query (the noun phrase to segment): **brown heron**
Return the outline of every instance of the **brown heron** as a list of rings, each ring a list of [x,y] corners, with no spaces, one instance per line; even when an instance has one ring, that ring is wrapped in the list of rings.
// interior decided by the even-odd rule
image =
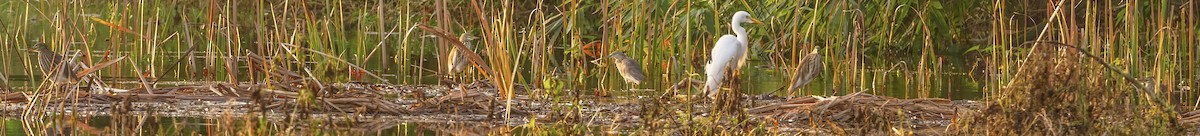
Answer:
[[[618,69],[618,71],[623,78],[626,83],[631,83],[637,85],[645,81],[646,79],[644,72],[642,68],[638,62],[634,59],[629,57],[625,54],[618,51],[619,52],[614,52],[609,55],[615,65]]]
[[[454,75],[460,72],[467,67],[469,63],[468,59],[464,53],[470,50],[469,48],[472,48],[471,42],[479,37],[472,36],[468,33],[464,33],[459,36],[460,41],[464,44],[467,49],[459,48],[455,48],[450,51],[449,56],[450,56],[447,62],[448,67],[449,75]]]
[[[821,60],[821,55],[818,51],[820,47],[815,47],[811,52],[802,59],[799,63],[797,71],[793,77],[794,78],[793,83],[788,89],[789,95],[796,89],[801,88],[812,82],[823,70],[823,64]]]
[[[38,62],[43,72],[48,78],[57,83],[68,83],[77,82],[81,79],[75,74],[82,69],[75,60],[67,58],[60,54],[56,53],[43,43],[37,43],[35,46],[33,52],[38,52]]]
[[[711,52],[711,59],[705,70],[707,77],[706,85],[704,89],[710,98],[716,98],[717,92],[720,88],[727,71],[737,72],[745,62],[747,55],[748,36],[746,31],[741,25],[741,23],[760,23],[760,21],[752,18],[748,12],[742,11],[738,11],[733,16],[730,24],[732,29],[736,35],[725,34],[717,40]]]

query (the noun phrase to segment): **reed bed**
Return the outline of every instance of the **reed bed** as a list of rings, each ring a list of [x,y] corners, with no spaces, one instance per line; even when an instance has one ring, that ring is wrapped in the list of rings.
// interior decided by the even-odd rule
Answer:
[[[18,120],[23,134],[169,134],[176,133],[241,135],[294,134],[400,134],[423,133],[464,134],[776,134],[806,133],[835,134],[994,134],[1017,135],[1042,134],[1180,134],[1197,124],[1195,111],[1200,99],[1192,88],[1200,85],[1196,1],[1188,0],[1076,1],[931,1],[909,0],[883,1],[698,1],[676,0],[634,1],[605,0],[525,1],[500,0],[358,1],[324,0],[298,1],[243,1],[187,0],[181,1],[0,1],[0,14],[12,15],[0,21],[0,89],[5,119]],[[692,81],[705,78],[701,71],[718,36],[729,33],[728,18],[735,11],[746,11],[765,23],[747,25],[750,38],[747,70],[722,105],[692,95],[701,93]],[[46,43],[88,65],[117,62],[94,73],[100,80],[63,87],[42,76],[35,53],[25,51],[35,43]],[[816,81],[797,92],[771,93],[792,80],[804,55],[814,50],[822,54],[825,69]],[[640,85],[625,84],[611,64],[591,62],[619,50],[641,63],[649,79]],[[197,120],[157,119],[181,113],[147,110],[184,101],[211,104],[229,103]],[[444,60],[454,48],[466,48],[471,65],[464,76],[449,75]],[[112,127],[97,128],[86,125],[96,116],[77,112],[90,107],[111,117]],[[434,117],[474,121],[468,124],[408,123],[435,120],[418,114],[442,114]],[[469,48],[454,36],[465,32],[481,37]],[[914,128],[913,119],[950,122]],[[199,127],[165,122],[194,121],[213,124]],[[978,101],[977,108],[951,102],[965,99]],[[426,132],[420,128],[459,128]],[[815,96],[843,96],[824,101]],[[320,128],[346,128],[326,132]],[[803,122],[779,125],[779,121]],[[166,84],[178,80],[187,84]],[[356,116],[398,116],[365,118]],[[105,92],[116,89],[130,92]]]

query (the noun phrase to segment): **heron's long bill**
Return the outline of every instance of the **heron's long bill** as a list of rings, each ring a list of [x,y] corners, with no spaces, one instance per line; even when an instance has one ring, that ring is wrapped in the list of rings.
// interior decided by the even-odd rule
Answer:
[[[751,23],[760,24],[765,24],[760,21],[754,18],[749,18],[751,21]]]

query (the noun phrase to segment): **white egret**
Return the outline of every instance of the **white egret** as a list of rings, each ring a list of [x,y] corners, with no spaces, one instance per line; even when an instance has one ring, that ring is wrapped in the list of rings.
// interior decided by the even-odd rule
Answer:
[[[711,60],[706,66],[705,71],[707,78],[704,89],[710,98],[715,98],[718,90],[720,90],[722,82],[727,71],[739,71],[741,67],[745,62],[748,50],[748,36],[746,30],[742,28],[741,23],[759,23],[761,22],[751,17],[750,13],[743,11],[738,11],[733,16],[730,26],[736,35],[725,34],[717,40],[711,52]]]

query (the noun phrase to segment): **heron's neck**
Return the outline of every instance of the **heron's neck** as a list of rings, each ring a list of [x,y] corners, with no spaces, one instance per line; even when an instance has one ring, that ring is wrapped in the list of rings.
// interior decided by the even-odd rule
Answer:
[[[731,27],[734,32],[736,36],[739,41],[740,42],[744,44],[748,44],[748,35],[745,29],[741,26],[739,22],[735,21],[731,22]]]
[[[471,48],[472,44],[471,43],[469,40],[462,40],[461,42],[463,43],[465,47],[470,48]]]

